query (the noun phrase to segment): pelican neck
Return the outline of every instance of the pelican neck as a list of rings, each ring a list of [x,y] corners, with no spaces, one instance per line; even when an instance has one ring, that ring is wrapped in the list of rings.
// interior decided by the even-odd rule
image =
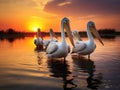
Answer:
[[[88,25],[87,28],[87,35],[90,40],[94,41],[94,39],[91,32],[90,33],[90,29]]]
[[[61,31],[62,43],[66,43],[65,36],[64,28],[63,23],[62,21],[61,23]]]

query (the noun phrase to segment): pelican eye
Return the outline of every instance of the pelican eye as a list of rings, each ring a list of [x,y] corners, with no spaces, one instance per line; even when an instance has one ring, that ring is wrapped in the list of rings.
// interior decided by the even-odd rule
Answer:
[[[91,23],[90,26],[95,26],[94,23]]]

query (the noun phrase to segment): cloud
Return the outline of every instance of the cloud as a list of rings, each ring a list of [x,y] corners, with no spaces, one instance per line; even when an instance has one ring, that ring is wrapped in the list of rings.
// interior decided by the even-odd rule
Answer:
[[[34,9],[32,8],[36,9],[43,10],[44,6],[49,2],[53,0],[0,0],[0,7],[2,7],[9,9],[12,9],[17,8],[15,9],[19,8],[23,9],[21,8],[28,9]],[[1,9],[2,8],[0,8],[0,9]]]
[[[63,6],[69,4],[71,4],[71,2],[61,2],[63,3],[59,3],[58,6]]]
[[[54,1],[52,0],[32,0],[32,2],[36,3],[36,8],[39,9],[43,10],[45,5],[49,2]]]
[[[119,11],[120,5],[120,0],[68,0],[70,1],[66,0],[54,0],[52,1],[47,3],[44,8],[44,11],[51,13],[53,13],[61,15],[67,15],[74,16],[72,15],[76,16],[77,14],[77,16],[90,15],[98,14],[99,15],[105,15],[116,14],[120,14],[120,9]]]

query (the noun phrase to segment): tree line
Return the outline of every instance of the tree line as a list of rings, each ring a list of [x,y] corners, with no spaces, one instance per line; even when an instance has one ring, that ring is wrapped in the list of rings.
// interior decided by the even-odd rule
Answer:
[[[13,30],[15,29],[9,28],[8,30],[4,31],[5,30],[0,30],[0,37],[11,37],[9,36],[14,37],[19,37],[32,36],[36,35],[36,32],[20,32]],[[114,29],[99,29],[98,31],[101,36],[107,36],[120,35],[120,32],[118,32]],[[80,31],[79,33],[81,37],[86,37],[87,35],[86,31]],[[49,32],[42,32],[42,35],[45,36],[49,36]],[[62,34],[59,32],[54,32],[59,36]]]

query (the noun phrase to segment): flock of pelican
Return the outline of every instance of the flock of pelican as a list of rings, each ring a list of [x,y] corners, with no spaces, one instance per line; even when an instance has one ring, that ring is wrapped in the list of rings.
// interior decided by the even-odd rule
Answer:
[[[104,45],[99,34],[96,29],[94,22],[90,21],[87,24],[87,33],[88,39],[87,41],[83,41],[80,36],[78,32],[79,31],[74,30],[72,33],[70,26],[69,19],[65,17],[61,20],[61,40],[63,41],[59,42],[58,41],[55,34],[51,28],[50,31],[50,40],[43,40],[43,39],[40,29],[38,29],[36,37],[38,37],[34,40],[34,44],[38,47],[44,46],[46,50],[46,55],[47,53],[48,57],[53,58],[64,58],[64,61],[69,52],[70,54],[70,46],[67,44],[65,35],[65,31],[66,31],[70,41],[73,47],[72,48],[71,55],[72,53],[76,53],[79,55],[77,56],[84,55],[88,55],[88,58],[90,58],[90,53],[91,55],[92,51],[93,53],[96,47],[96,44],[95,44],[93,35],[99,40],[102,45]],[[74,37],[74,41],[73,39]]]

